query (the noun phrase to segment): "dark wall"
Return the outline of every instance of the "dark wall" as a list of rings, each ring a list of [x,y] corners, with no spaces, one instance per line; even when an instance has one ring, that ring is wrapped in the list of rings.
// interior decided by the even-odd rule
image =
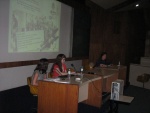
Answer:
[[[106,51],[108,54],[108,59],[114,63],[114,64],[118,64],[118,61],[120,61],[122,66],[123,65],[127,65],[127,82],[129,79],[129,69],[130,63],[139,63],[142,56],[144,56],[145,46],[146,31],[145,14],[143,9],[129,11],[119,12],[109,12],[99,7],[92,3],[88,4],[91,8],[91,26],[90,43],[89,60],[94,62],[98,59],[100,54],[102,51]]]
[[[90,13],[86,10],[84,10],[74,9],[74,17],[73,32],[73,42],[72,53],[72,57],[82,57],[89,56],[89,50],[90,34],[90,28],[91,26],[90,27],[91,20],[90,22],[91,18],[90,20],[91,16]]]
[[[73,30],[73,40],[72,53],[72,57],[89,57],[89,53],[90,37],[91,20],[91,14],[90,16],[89,9],[90,11],[89,7],[86,6],[86,0],[57,0],[68,5],[72,7],[73,7],[74,11]]]
[[[91,26],[90,45],[90,55],[89,59],[95,62],[99,56],[102,51],[106,51],[108,54],[108,58],[115,64],[117,64],[119,60],[123,65],[128,65],[131,63],[139,63],[141,55],[142,56],[144,56],[145,45],[146,31],[145,27],[146,27],[144,16],[145,16],[144,13],[143,9],[137,10],[128,11],[120,12],[109,12],[99,7],[95,7],[95,4],[90,4],[91,10]]]
[[[146,33],[149,28],[150,24],[149,19],[150,16],[149,9],[141,9],[118,12],[111,12],[111,10],[108,11],[93,3],[89,0],[82,0],[84,1],[76,0],[70,0],[72,1],[64,0],[59,0],[71,6],[75,9],[75,20],[77,20],[74,24],[75,28],[77,28],[74,32],[74,37],[79,40],[77,41],[79,42],[83,42],[84,39],[77,35],[82,35],[82,31],[86,31],[85,28],[86,30],[85,24],[82,23],[82,19],[84,18],[85,14],[80,11],[84,9],[88,9],[90,10],[86,10],[90,13],[91,17],[91,22],[90,33],[85,35],[87,38],[89,34],[90,35],[89,54],[89,60],[95,62],[99,57],[102,51],[106,51],[108,54],[108,59],[110,59],[114,64],[118,64],[119,60],[120,61],[122,65],[127,65],[128,67],[130,63],[139,63],[140,61],[140,57],[144,56],[145,48],[145,43]],[[75,43],[74,41],[74,48],[80,47],[81,43]],[[79,53],[82,55],[82,49]],[[77,16],[80,18],[76,19],[76,17]],[[74,49],[76,51],[80,49]],[[78,24],[80,22],[83,24]],[[87,42],[87,40],[84,41]]]
[[[128,36],[129,31],[128,20],[128,14],[127,12],[123,13],[116,13],[108,12],[100,8],[91,8],[91,25],[90,50],[90,60],[96,62],[97,59],[100,55],[102,51],[106,51],[108,54],[108,59],[112,61],[112,63],[117,64],[118,64],[119,60],[124,66],[126,64],[126,60],[125,62],[127,52],[129,35]]]
[[[128,55],[129,53],[129,58],[130,58],[129,62],[132,63],[140,63],[140,59],[143,55],[144,57],[145,47],[146,31],[146,26],[144,16],[144,11],[142,10],[132,10],[134,11],[129,11],[129,27],[130,25],[129,35],[130,39],[129,37],[129,49],[128,47],[129,52]]]
[[[106,51],[108,54],[108,58],[115,64],[116,64],[120,61],[122,65],[128,65],[131,63],[139,63],[141,55],[142,56],[144,56],[145,45],[146,31],[149,22],[147,18],[144,17],[150,17],[145,15],[146,14],[150,14],[146,11],[149,9],[141,9],[128,11],[120,12],[113,12],[105,10],[99,6],[93,3],[88,0],[85,0],[81,2],[78,0],[79,1],[71,0],[70,2],[66,0],[61,0],[64,2],[66,1],[68,5],[70,4],[75,10],[75,21],[74,25],[76,29],[77,28],[74,32],[74,37],[79,40],[78,42],[83,41],[80,35],[84,34],[85,33],[81,31],[86,31],[85,23],[84,25],[82,22],[82,18],[84,21],[85,14],[80,11],[80,10],[84,9],[88,9],[90,10],[86,10],[90,13],[91,17],[91,22],[90,33],[85,35],[87,38],[89,34],[90,35],[89,54],[89,60],[95,62],[98,58],[100,54],[102,51]],[[78,43],[74,43],[74,48],[76,48],[75,46],[81,47],[80,46],[82,45]],[[82,49],[79,53],[81,54],[83,50]],[[76,16],[80,17],[77,20]],[[83,24],[77,24],[81,22]],[[85,21],[87,22],[86,24],[90,21]],[[76,49],[74,50],[78,50],[80,49]],[[86,39],[85,42],[87,41]]]

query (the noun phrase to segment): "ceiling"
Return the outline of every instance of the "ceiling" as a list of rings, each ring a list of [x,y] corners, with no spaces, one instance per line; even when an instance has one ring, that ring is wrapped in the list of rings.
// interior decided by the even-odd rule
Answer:
[[[108,10],[119,11],[131,10],[135,9],[144,8],[150,8],[150,0],[89,0],[95,3],[101,7]],[[136,4],[139,4],[138,8],[137,6],[136,8]]]
[[[107,9],[115,6],[126,1],[127,0],[91,0],[91,1],[104,8],[105,9]],[[115,2],[114,3],[114,1],[115,1]]]

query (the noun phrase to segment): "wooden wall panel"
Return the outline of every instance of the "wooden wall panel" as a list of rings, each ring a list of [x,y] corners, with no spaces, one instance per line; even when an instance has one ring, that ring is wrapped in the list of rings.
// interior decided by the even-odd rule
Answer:
[[[17,67],[30,65],[34,65],[38,63],[40,61],[38,60],[32,60],[30,61],[24,61],[10,62],[6,62],[0,63],[0,68],[4,68]],[[88,57],[75,57],[71,58],[66,58],[66,61],[79,60],[88,59]],[[49,59],[49,63],[54,63],[55,61],[55,59]]]
[[[141,9],[121,12],[109,12],[101,8],[94,4],[90,3],[89,7],[91,7],[91,34],[90,49],[89,60],[95,62],[98,58],[99,56],[102,51],[106,51],[108,53],[108,57],[113,63],[118,64],[118,60],[119,61],[124,65],[128,65],[132,62],[133,63],[139,63],[140,57],[144,55],[145,35],[145,27],[148,26],[145,22],[144,16],[149,14],[150,13],[145,13],[145,15],[143,13],[145,12]]]
[[[130,63],[140,63],[140,57],[144,56],[145,47],[145,43],[146,31],[145,27],[148,26],[145,22],[144,16],[149,14],[150,13],[145,13],[145,15],[143,9],[135,10],[120,12],[108,12],[99,7],[93,7],[97,5],[92,4],[92,6],[90,3],[91,11],[91,31],[90,44],[89,61],[92,62],[90,61],[96,62],[96,61],[99,57],[102,51],[106,51],[108,54],[108,59],[114,64],[118,64],[119,60],[121,63],[121,65],[126,65],[127,67],[127,82],[129,78],[129,69]]]
[[[127,13],[113,13],[107,12],[100,8],[91,8],[92,21],[91,22],[91,32],[90,51],[90,56],[89,54],[90,61],[96,62],[96,61],[99,57],[102,51],[106,51],[108,54],[108,59],[110,59],[114,64],[118,64],[118,63],[120,60],[122,64],[125,64],[125,59],[128,43],[128,38],[130,38],[126,35],[128,31],[128,18]]]

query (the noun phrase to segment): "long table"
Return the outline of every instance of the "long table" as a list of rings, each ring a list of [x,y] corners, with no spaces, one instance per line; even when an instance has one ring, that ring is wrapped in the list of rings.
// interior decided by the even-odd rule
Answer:
[[[84,76],[82,80],[80,81],[75,81],[76,77],[76,76],[70,78],[70,82],[58,80],[52,81],[44,80],[46,81],[39,81],[38,98],[38,113],[77,113],[78,107],[78,103],[82,101],[84,101],[84,103],[94,106],[99,107],[101,106],[102,99],[101,95],[102,97],[102,80],[100,76],[96,75],[84,74]]]
[[[102,77],[102,91],[105,92],[111,92],[111,83],[117,79],[118,79],[119,73],[119,71],[114,69],[102,68],[93,68],[95,69],[87,70],[86,73],[91,73],[96,74]]]
[[[67,79],[63,80],[56,80],[48,79],[43,81],[39,81],[38,98],[38,113],[77,113],[78,111],[78,104],[79,102],[83,102],[86,104],[100,108],[102,103],[102,92],[110,92],[111,90],[111,85],[112,81],[115,81],[118,77],[118,71],[114,70],[104,70],[98,69],[94,69],[92,70],[94,74],[84,74],[83,79],[80,81],[76,81],[76,78],[79,76],[75,76],[71,77],[69,81]]]

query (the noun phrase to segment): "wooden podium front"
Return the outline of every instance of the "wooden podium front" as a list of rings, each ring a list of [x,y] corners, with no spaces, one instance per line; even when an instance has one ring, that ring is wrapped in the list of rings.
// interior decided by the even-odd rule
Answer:
[[[126,83],[126,77],[127,67],[122,65],[118,66],[116,65],[112,65],[114,66],[111,66],[105,69],[108,70],[117,70],[119,72],[118,75],[118,79],[120,79],[124,80],[124,83]]]
[[[75,81],[75,77],[72,77],[70,83],[65,83],[49,81],[39,81],[38,98],[38,113],[77,113],[78,111],[78,107],[79,97],[83,97],[81,96],[85,94],[83,93],[88,93],[88,97],[84,101],[84,103],[94,106],[99,107],[101,106],[102,98],[102,81],[101,77],[96,75],[93,75],[85,74],[83,80],[79,82]],[[82,93],[81,86],[84,90],[84,86],[88,86],[88,90],[84,92],[84,91]]]

